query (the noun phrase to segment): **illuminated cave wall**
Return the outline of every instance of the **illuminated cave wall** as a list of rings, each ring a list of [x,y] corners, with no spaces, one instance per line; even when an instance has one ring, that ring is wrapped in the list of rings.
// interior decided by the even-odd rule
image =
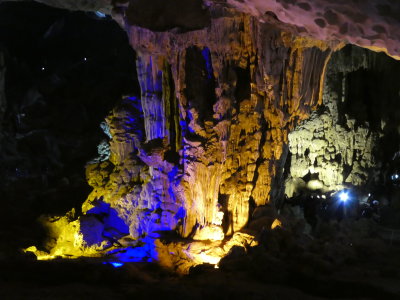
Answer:
[[[286,182],[286,194],[290,196],[305,189],[338,190],[346,185],[361,186],[367,185],[366,189],[371,191],[378,185],[383,185],[387,183],[390,165],[394,165],[393,159],[399,148],[399,122],[396,116],[400,111],[398,86],[395,80],[400,64],[383,54],[373,52],[353,46],[346,46],[345,48],[333,54],[327,69],[323,98],[323,105],[311,114],[310,118],[304,121],[289,134],[289,147],[291,155],[290,164],[290,175]]]
[[[137,54],[136,64],[141,95],[125,98],[110,113],[103,127],[110,136],[110,159],[89,164],[86,168],[88,181],[93,190],[83,205],[84,216],[77,218],[72,213],[64,217],[47,221],[53,238],[51,255],[93,255],[107,249],[135,244],[139,239],[158,238],[160,231],[174,230],[182,237],[189,237],[198,240],[219,240],[244,228],[255,207],[274,202],[283,197],[283,168],[288,152],[288,133],[318,105],[322,98],[322,81],[326,65],[332,49],[325,43],[294,36],[275,27],[230,9],[217,6],[210,9],[210,25],[203,29],[184,33],[156,32],[126,24],[130,42]]]

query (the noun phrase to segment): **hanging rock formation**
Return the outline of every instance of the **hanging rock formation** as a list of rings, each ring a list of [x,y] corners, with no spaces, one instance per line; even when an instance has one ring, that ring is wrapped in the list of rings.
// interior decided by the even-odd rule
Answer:
[[[49,229],[48,254],[31,248],[41,258],[111,255],[120,260],[142,260],[157,259],[167,266],[186,272],[191,265],[205,262],[215,264],[234,246],[248,246],[253,243],[252,230],[280,223],[269,216],[276,216],[273,207],[283,199],[285,191],[284,178],[290,171],[285,193],[293,195],[295,185],[308,174],[318,174],[321,187],[335,190],[345,182],[357,185],[364,183],[371,169],[375,166],[373,150],[381,134],[350,116],[343,121],[339,111],[338,72],[332,72],[323,94],[325,70],[331,53],[347,42],[387,53],[395,58],[399,58],[398,6],[390,1],[376,3],[372,1],[340,1],[333,4],[323,0],[303,2],[283,1],[229,0],[225,3],[175,0],[171,1],[113,1],[113,17],[127,32],[130,44],[136,53],[136,66],[140,95],[127,96],[112,110],[101,125],[109,141],[98,146],[100,156],[87,164],[86,171],[88,183],[93,189],[82,207],[82,216],[71,212],[63,217],[42,218]],[[76,9],[109,11],[109,1],[69,2],[45,1],[54,5]],[[261,222],[247,226],[257,206],[265,208],[268,214]],[[325,110],[312,113],[324,99]],[[175,233],[174,240],[165,243],[167,233]],[[292,157],[289,171],[286,164],[289,150]]]
[[[399,99],[398,88],[395,81],[396,75],[400,68],[400,64],[384,55],[353,46],[347,47],[335,53],[329,63],[326,76],[323,99],[323,105],[289,134],[289,150],[291,154],[290,176],[286,184],[286,193],[290,196],[304,188],[325,190],[329,191],[341,189],[346,185],[351,186],[363,186],[370,191],[374,190],[377,185],[387,184],[391,165],[395,165],[394,159],[395,153],[399,151],[399,144],[398,129],[400,124],[396,116],[399,112]]]
[[[342,0],[338,1],[322,0],[227,0],[224,4],[246,14],[256,17],[259,21],[277,24],[296,35],[309,37],[313,39],[328,41],[336,40],[356,45],[376,51],[383,51],[396,59],[400,59],[400,2],[393,0]],[[94,0],[90,1],[76,0],[61,1],[57,0],[34,0],[48,5],[71,10],[102,11],[106,13],[113,11],[113,17],[120,20],[122,25],[124,17],[119,14],[125,13],[132,24],[155,30],[166,30],[176,27],[185,30],[190,30],[203,28],[208,25],[207,13],[201,8],[219,6],[222,2],[210,0],[205,1],[195,0],[190,1],[176,0],[167,2],[159,0]],[[9,0],[0,0],[4,2]]]
[[[141,93],[139,97],[126,97],[106,118],[105,132],[110,136],[108,161],[99,159],[86,167],[88,182],[94,188],[83,206],[84,215],[76,219],[73,212],[64,218],[46,220],[51,229],[50,257],[58,256],[100,255],[129,246],[137,246],[133,256],[150,257],[162,260],[161,253],[182,253],[182,251],[165,251],[161,242],[156,240],[161,232],[176,231],[180,237],[201,241],[196,244],[173,244],[179,249],[185,249],[186,260],[216,263],[231,248],[219,246],[224,237],[234,235],[228,246],[250,244],[251,236],[238,232],[245,228],[255,207],[274,203],[283,197],[283,169],[288,151],[288,134],[302,120],[306,119],[314,108],[321,103],[324,71],[332,50],[337,45],[294,36],[270,24],[258,22],[255,18],[224,7],[216,6],[209,9],[210,25],[202,29],[186,32],[155,32],[136,26],[126,24],[130,42],[137,54],[137,70]],[[213,252],[214,256],[207,256],[205,250]]]
[[[308,36],[313,38],[327,41],[332,40],[340,40],[376,51],[383,51],[397,59],[400,59],[400,32],[399,28],[400,16],[400,2],[391,0],[368,0],[364,1],[354,0],[346,1],[348,0],[333,1],[327,0],[307,0],[309,1],[298,0],[227,0],[228,3],[239,10],[255,16],[260,19],[269,20],[271,17],[276,18],[283,23],[293,25],[298,33],[303,36]]]

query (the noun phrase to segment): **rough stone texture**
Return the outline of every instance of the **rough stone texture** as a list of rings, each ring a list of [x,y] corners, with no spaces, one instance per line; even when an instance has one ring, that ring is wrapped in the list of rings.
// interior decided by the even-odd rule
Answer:
[[[400,59],[400,32],[399,28],[400,18],[400,2],[391,0],[369,0],[365,1],[355,0],[350,1],[342,0],[333,2],[329,0],[311,0],[307,1],[299,0],[227,0],[224,4],[255,17],[262,22],[274,23],[297,35],[310,37],[314,39],[328,41],[335,40],[357,45],[376,51],[383,51],[395,58]],[[53,0],[35,0],[38,2],[61,8],[73,10],[100,10],[110,15],[113,9],[113,17],[123,25],[125,16],[129,18],[132,24],[160,31],[175,28],[179,31],[198,29],[203,28],[209,24],[210,19],[206,8],[220,5],[221,1],[210,0],[200,1],[188,1],[176,0],[168,3],[158,0],[120,0],[116,1],[106,0],[94,0],[90,1],[74,0],[65,1]]]
[[[337,1],[323,0],[313,0],[309,1],[295,0],[228,0],[227,2],[234,7],[242,11],[258,17],[260,20],[270,18],[271,14],[283,23],[295,25],[299,34],[326,41],[333,40],[339,40],[343,41],[373,50],[384,51],[395,58],[400,59],[400,31],[399,27],[400,19],[400,2],[389,0],[370,0],[364,1],[354,0],[350,1],[346,0]]]
[[[117,219],[128,228],[130,237],[136,240],[146,237],[157,238],[160,231],[174,230],[182,237],[192,237],[196,240],[214,240],[217,244],[227,235],[232,235],[245,227],[254,207],[277,201],[284,196],[281,177],[287,153],[288,133],[321,102],[323,73],[331,52],[327,44],[303,38],[297,38],[269,24],[259,23],[256,19],[223,7],[211,9],[211,25],[205,29],[184,33],[163,32],[158,33],[134,26],[127,26],[130,42],[137,53],[137,66],[141,97],[128,97],[107,116],[110,138],[110,160],[87,166],[87,178],[93,190],[83,206],[82,213],[103,216],[115,212]],[[85,224],[81,222],[67,233],[71,236],[83,237],[83,241],[75,252],[69,245],[69,256],[92,252],[90,246],[85,240]],[[103,219],[103,225],[111,228],[103,233],[104,239],[113,242],[120,239],[123,229]],[[196,241],[191,248],[207,247],[207,243]],[[96,250],[108,248],[107,243],[96,243]],[[50,254],[62,252],[63,244],[59,244]],[[146,240],[150,246],[154,241]]]
[[[83,216],[49,220],[48,225],[57,229],[50,255],[98,255],[123,245],[123,238],[129,235],[129,246],[140,246],[141,241],[145,241],[147,249],[142,250],[150,256],[154,249],[158,249],[160,233],[173,230],[181,237],[194,239],[185,254],[190,261],[215,263],[228,249],[210,258],[204,251],[220,247],[221,241],[245,228],[255,207],[278,202],[282,199],[284,191],[283,185],[284,167],[289,149],[293,156],[290,169],[292,183],[309,174],[318,174],[323,187],[336,190],[343,182],[359,185],[365,182],[369,170],[374,164],[372,149],[378,137],[377,133],[370,134],[368,126],[355,126],[355,120],[347,117],[345,125],[338,123],[339,115],[335,103],[339,101],[339,93],[328,85],[325,90],[325,105],[328,109],[323,113],[317,112],[287,137],[290,132],[321,103],[325,68],[332,51],[344,37],[332,35],[328,39],[325,31],[313,31],[313,26],[305,28],[309,36],[321,38],[329,43],[294,35],[292,26],[286,31],[272,22],[266,23],[227,7],[214,4],[205,11],[198,3],[182,8],[191,12],[201,9],[200,15],[206,27],[196,30],[188,20],[176,20],[176,24],[167,21],[175,16],[165,6],[166,20],[159,20],[160,14],[152,14],[148,19],[157,21],[152,26],[146,18],[138,18],[137,11],[145,6],[145,2],[115,3],[114,17],[120,21],[128,33],[130,43],[137,53],[136,68],[141,92],[140,97],[125,97],[107,118],[106,133],[109,137],[109,155],[86,166],[87,179],[93,190],[82,207]],[[274,219],[265,216],[249,225],[252,230],[259,230],[271,226]],[[136,25],[158,30],[175,29],[162,32],[155,32]],[[320,28],[323,21],[314,22]],[[281,4],[287,8],[292,5]]]
[[[291,197],[298,184],[298,179],[303,178],[310,174],[311,178],[316,177],[322,184],[309,180],[309,187],[313,189],[337,190],[343,187],[343,183],[349,183],[353,185],[359,186],[366,183],[371,168],[375,167],[375,160],[373,154],[373,149],[378,141],[379,135],[377,132],[373,132],[367,127],[362,126],[358,127],[354,127],[355,119],[347,118],[347,126],[342,126],[338,124],[337,115],[338,114],[337,107],[338,95],[326,88],[324,96],[324,105],[330,107],[323,112],[319,111],[313,112],[310,118],[305,121],[289,134],[289,150],[292,156],[290,170],[290,177],[287,182],[286,194]]]
[[[324,88],[323,105],[289,134],[289,148],[291,155],[290,177],[287,181],[286,192],[290,197],[298,189],[304,188],[306,183],[312,189],[339,190],[345,184],[357,186],[367,185],[370,191],[374,189],[374,185],[386,185],[389,178],[390,166],[394,164],[393,159],[399,147],[398,127],[399,123],[397,116],[399,109],[399,101],[398,89],[393,78],[398,71],[400,66],[397,61],[392,60],[384,55],[372,52],[353,46],[348,46],[333,55],[328,67]]]
[[[222,204],[228,225],[227,232],[233,232],[243,228],[248,218],[250,197],[258,205],[268,203],[271,186],[271,178],[277,174],[277,162],[281,158],[288,130],[293,127],[297,120],[306,117],[311,108],[319,102],[320,80],[329,51],[322,51],[310,44],[304,49],[300,48],[301,42],[267,25],[263,25],[248,17],[222,9],[214,11],[214,18],[210,28],[184,34],[156,33],[133,26],[129,28],[131,43],[140,55],[151,52],[154,61],[165,59],[171,67],[180,114],[181,125],[184,137],[180,155],[183,159],[180,167],[184,170],[181,184],[183,188],[177,195],[185,205],[185,210],[193,212],[186,215],[182,234],[187,236],[197,222],[201,226],[214,223],[218,200]],[[217,83],[215,87],[205,82],[203,86],[210,91],[198,90],[191,78],[207,81],[210,76]],[[310,74],[311,82],[303,80],[301,69]],[[189,65],[196,65],[200,68],[204,68],[202,76],[194,74],[197,70]],[[279,82],[282,74],[287,77],[287,81]],[[207,106],[199,103],[202,96]],[[314,62],[309,65],[305,62],[310,60]],[[303,97],[307,102],[299,102]]]
[[[400,32],[399,28],[400,18],[400,2],[391,0],[368,0],[364,1],[356,0],[349,1],[345,0],[338,1],[322,0],[228,0],[225,4],[247,14],[255,16],[258,20],[266,22],[273,22],[297,35],[306,36],[319,40],[330,41],[335,40],[357,45],[376,51],[383,51],[395,58],[400,59]],[[165,30],[173,28],[180,30],[190,30],[202,28],[209,24],[209,17],[205,8],[220,5],[221,1],[189,1],[175,0],[167,5],[165,1],[155,0],[140,1],[136,0],[113,1],[107,0],[94,0],[90,1],[74,0],[65,1],[51,0],[36,0],[38,2],[57,7],[74,10],[101,10],[110,14],[111,1],[113,5],[113,16],[123,24],[123,19],[127,16],[132,24],[155,30]]]
[[[109,147],[100,148],[110,153],[86,166],[87,181],[93,189],[82,208],[83,215],[77,216],[73,211],[64,217],[44,220],[51,230],[50,255],[30,248],[41,258],[111,255],[119,259],[157,259],[165,266],[187,272],[191,266],[203,263],[215,264],[235,246],[249,248],[254,236],[242,233],[253,213],[254,208],[278,202],[283,196],[283,170],[289,150],[297,156],[292,161],[291,174],[295,181],[309,172],[320,174],[320,179],[328,189],[334,189],[345,180],[356,185],[364,182],[369,168],[373,166],[372,149],[378,135],[370,132],[367,126],[360,126],[351,118],[346,118],[346,126],[338,123],[339,115],[335,105],[340,95],[327,87],[327,112],[316,114],[288,137],[289,133],[321,103],[323,80],[326,64],[336,43],[319,31],[313,33],[312,26],[305,29],[305,35],[329,40],[329,43],[293,35],[294,28],[260,22],[257,19],[223,6],[213,5],[205,14],[203,8],[200,14],[207,26],[196,30],[185,20],[168,21],[174,14],[169,14],[166,22],[158,20],[152,28],[152,21],[160,15],[152,16],[148,20],[137,18],[135,5],[125,3],[115,5],[114,15],[127,30],[131,44],[137,53],[137,73],[141,92],[140,97],[125,97],[106,119],[105,133],[109,136]],[[278,228],[288,226],[271,214],[256,218],[248,226],[250,232],[264,232],[277,224],[279,234],[271,233],[270,249],[279,253],[280,243],[293,250],[295,243],[291,232]],[[190,238],[182,242],[162,243],[166,231],[177,233],[178,238]],[[268,274],[264,267],[275,261],[266,255],[262,255],[259,273]],[[309,260],[323,270],[332,268],[320,258],[316,257]],[[145,26],[155,30],[175,29],[157,33],[135,25]],[[343,252],[332,252],[331,258],[342,257]],[[324,24],[322,19],[314,22],[319,28]],[[382,43],[393,56],[390,44]],[[342,41],[344,36],[331,36]],[[138,1],[139,8],[145,2]],[[332,14],[325,17],[332,20]]]

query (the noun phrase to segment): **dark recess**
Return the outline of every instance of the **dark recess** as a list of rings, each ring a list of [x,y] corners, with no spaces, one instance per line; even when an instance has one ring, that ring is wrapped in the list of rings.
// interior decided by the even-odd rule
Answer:
[[[107,137],[101,130],[99,125],[112,107],[120,100],[122,95],[140,95],[135,68],[135,53],[129,46],[126,34],[111,18],[99,18],[94,13],[72,12],[29,2],[30,3],[1,3],[0,8],[0,52],[5,53],[6,75],[5,89],[7,110],[1,123],[0,170],[1,181],[0,188],[3,216],[0,220],[1,237],[12,242],[7,244],[1,243],[0,250],[14,252],[19,248],[37,243],[42,235],[36,220],[41,214],[63,215],[73,207],[79,212],[81,205],[91,190],[86,182],[84,165],[97,155],[97,144]]]

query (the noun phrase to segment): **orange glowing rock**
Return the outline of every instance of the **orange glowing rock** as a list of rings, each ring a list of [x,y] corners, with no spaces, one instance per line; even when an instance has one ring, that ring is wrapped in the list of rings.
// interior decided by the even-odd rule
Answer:
[[[271,229],[275,229],[277,227],[282,227],[282,223],[279,219],[275,219],[272,224],[271,227]]]

